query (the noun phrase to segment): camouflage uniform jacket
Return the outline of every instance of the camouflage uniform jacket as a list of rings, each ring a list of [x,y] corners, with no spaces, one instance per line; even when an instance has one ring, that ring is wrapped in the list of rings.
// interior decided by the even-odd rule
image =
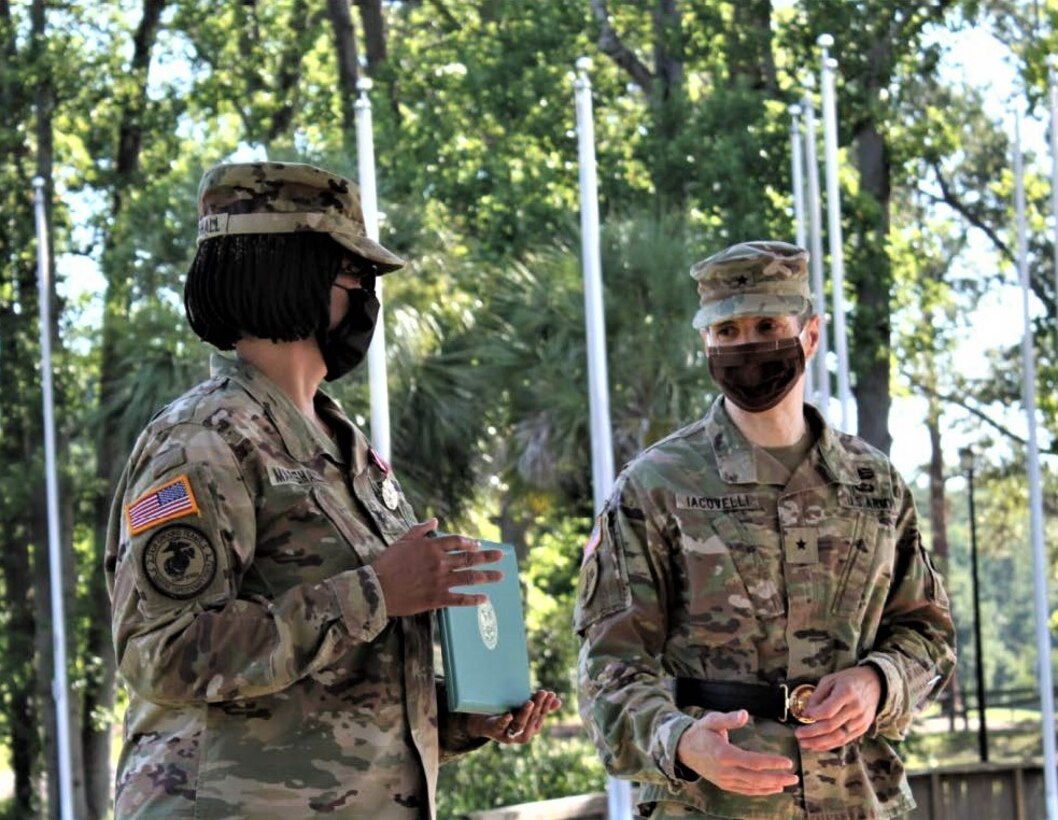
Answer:
[[[369,564],[414,522],[414,514],[389,470],[332,400],[319,392],[314,401],[343,446],[316,430],[280,388],[250,365],[215,356],[212,376],[158,414],[137,441],[117,491],[109,527],[105,566],[111,598],[117,659],[130,695],[116,785],[116,818],[339,817],[408,818],[434,816],[436,774],[441,757],[471,747],[461,721],[438,711],[430,615],[389,619],[377,577]]]
[[[806,416],[820,438],[793,475],[763,450],[750,445],[730,419],[720,399],[704,419],[673,434],[645,451],[623,471],[593,533],[581,571],[575,625],[583,640],[579,672],[581,712],[611,774],[641,781],[640,804],[672,800],[713,816],[743,818],[877,818],[908,812],[914,805],[901,762],[884,738],[901,739],[915,713],[934,697],[954,667],[954,630],[944,589],[923,548],[911,495],[884,455],[857,438],[835,432],[806,404]],[[866,736],[828,753],[800,750],[791,725],[757,717],[728,735],[731,743],[749,750],[783,754],[796,762],[801,783],[776,796],[748,797],[720,790],[704,779],[682,780],[675,767],[679,736],[703,711],[695,706],[677,710],[671,691],[673,677],[752,683],[816,681],[827,673],[872,662],[884,676],[886,688],[874,727]]]

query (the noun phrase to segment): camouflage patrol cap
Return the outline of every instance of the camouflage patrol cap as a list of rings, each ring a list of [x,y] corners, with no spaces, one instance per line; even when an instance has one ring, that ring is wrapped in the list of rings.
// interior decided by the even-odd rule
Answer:
[[[216,236],[245,234],[293,233],[303,231],[326,233],[341,245],[376,265],[382,274],[405,266],[403,260],[367,236],[357,186],[349,180],[309,164],[257,162],[216,165],[203,175],[198,192],[198,243]]]
[[[807,268],[808,252],[798,246],[778,241],[753,241],[736,244],[697,263],[691,269],[690,274],[698,283],[700,306],[692,324],[700,331],[720,321],[743,316],[773,316],[803,313],[812,307]]]

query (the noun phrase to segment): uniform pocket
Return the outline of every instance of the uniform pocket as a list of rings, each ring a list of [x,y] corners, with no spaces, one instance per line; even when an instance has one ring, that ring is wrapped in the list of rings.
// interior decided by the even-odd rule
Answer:
[[[943,584],[941,574],[936,568],[928,551],[919,543],[918,548],[928,571],[928,581],[926,591],[929,601],[946,610],[950,608],[949,599]]]
[[[709,603],[716,604],[718,594],[726,605],[746,609],[759,618],[777,618],[785,612],[781,592],[782,571],[778,539],[738,520],[737,515],[681,512],[678,516],[680,532],[680,548],[687,563],[688,578],[692,599],[689,603],[691,613]]]
[[[685,579],[676,585],[684,597],[672,619],[691,635],[691,643],[697,646],[713,648],[751,647],[763,634],[761,619],[782,610],[773,603],[775,587],[762,581],[756,553],[735,521],[726,515],[709,515],[705,513],[680,511],[677,517],[679,531],[674,539],[680,549],[676,560]]]
[[[607,533],[591,551],[581,567],[580,578],[578,582],[577,604],[573,611],[573,628],[581,635],[588,626],[616,613],[622,612],[632,605],[632,590],[628,583],[628,577],[621,548],[614,544],[613,537]],[[601,521],[599,526],[606,523]]]
[[[848,616],[857,612],[864,601],[869,584],[878,534],[878,523],[876,519],[862,512],[851,519],[839,519],[823,522],[821,529],[821,563],[837,580],[832,599],[831,612],[838,616]],[[830,547],[824,560],[823,556],[825,547]]]
[[[366,523],[359,520],[336,500],[331,490],[326,487],[317,487],[312,490],[311,496],[317,508],[323,513],[336,540],[343,540],[349,549],[339,571],[369,564],[385,551],[386,545],[376,534],[372,532]],[[347,563],[350,552],[357,559],[355,563]]]

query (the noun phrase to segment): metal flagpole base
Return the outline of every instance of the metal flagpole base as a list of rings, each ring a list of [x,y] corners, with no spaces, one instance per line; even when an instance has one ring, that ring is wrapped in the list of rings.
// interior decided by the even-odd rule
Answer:
[[[622,820],[632,817],[631,783],[611,777],[607,781],[607,806],[608,812],[607,817],[611,820]]]

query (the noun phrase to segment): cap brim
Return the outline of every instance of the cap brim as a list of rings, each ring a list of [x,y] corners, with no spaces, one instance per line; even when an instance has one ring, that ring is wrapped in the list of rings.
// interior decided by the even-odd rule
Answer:
[[[333,232],[329,235],[341,245],[367,260],[374,263],[378,268],[380,273],[387,273],[405,267],[406,261],[394,254],[377,242],[365,236]]]
[[[327,234],[344,247],[376,265],[381,273],[391,272],[405,266],[405,261],[362,233],[348,229],[350,225],[356,225],[348,217],[320,212],[281,212],[239,214],[223,213],[203,215],[198,221],[198,243],[214,237],[228,235],[294,233],[307,231]]]
[[[772,294],[758,294],[744,293],[702,306],[695,315],[692,326],[699,331],[724,320],[748,316],[769,316],[798,315],[804,313],[810,305],[810,301],[802,296],[780,296]]]

